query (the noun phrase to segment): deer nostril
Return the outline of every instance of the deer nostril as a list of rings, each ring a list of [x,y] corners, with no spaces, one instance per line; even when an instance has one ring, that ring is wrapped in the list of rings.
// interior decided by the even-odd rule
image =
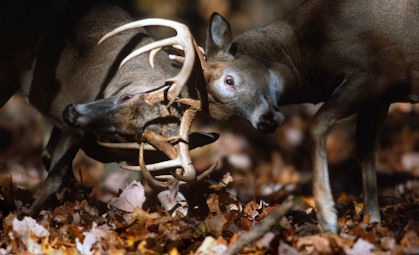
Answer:
[[[133,97],[133,95],[128,94],[124,94],[123,96],[122,94],[118,100],[118,104],[119,104],[123,103],[127,101]]]
[[[278,126],[278,123],[275,121],[273,113],[266,113],[268,114],[261,115],[259,121],[259,122],[257,125],[257,129],[264,132],[269,133],[274,132]]]
[[[76,110],[75,109],[74,104],[70,104],[64,109],[63,114],[63,120],[69,125],[74,127],[78,127],[77,119],[80,115],[80,113]]]

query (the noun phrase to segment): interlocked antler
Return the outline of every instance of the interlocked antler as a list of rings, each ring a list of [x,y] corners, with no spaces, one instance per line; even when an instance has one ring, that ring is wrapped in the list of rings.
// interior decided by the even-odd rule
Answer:
[[[139,162],[140,168],[143,175],[153,186],[164,187],[168,186],[168,180],[172,180],[174,176],[178,181],[185,182],[191,182],[203,179],[208,175],[216,168],[217,164],[215,164],[201,174],[197,176],[190,157],[189,150],[188,140],[191,123],[196,114],[197,110],[193,108],[189,108],[185,112],[182,118],[180,126],[180,133],[178,137],[169,138],[169,139],[159,136],[150,131],[145,131],[143,136],[145,140],[161,151],[165,153],[171,160],[146,166],[144,162],[143,152],[144,142],[141,142]],[[159,176],[158,178],[162,178],[166,180],[164,182],[154,179],[150,172],[150,171],[157,170],[164,168],[172,168],[175,167],[180,167],[182,168],[177,168],[175,172],[171,173],[172,176]],[[169,143],[168,140],[177,140],[178,144],[174,146]]]
[[[214,170],[217,164],[215,164],[198,176],[192,163],[189,152],[189,134],[193,120],[197,112],[201,110],[201,101],[189,98],[178,98],[182,89],[186,84],[195,66],[195,53],[198,54],[202,69],[198,71],[205,71],[206,64],[204,60],[204,56],[186,25],[174,21],[162,19],[145,19],[126,24],[105,35],[99,42],[100,43],[110,37],[120,32],[130,29],[146,26],[164,26],[172,28],[177,32],[176,36],[151,43],[140,48],[131,53],[121,62],[121,66],[128,61],[139,55],[149,51],[155,51],[150,53],[150,63],[153,63],[153,59],[156,51],[165,46],[180,47],[184,52],[183,64],[179,73],[174,77],[167,80],[167,82],[172,82],[172,86],[166,87],[150,93],[145,96],[144,100],[151,105],[165,100],[164,91],[168,89],[169,106],[174,102],[185,104],[190,107],[184,113],[180,123],[179,135],[175,137],[166,137],[160,136],[150,131],[143,132],[143,141],[135,145],[131,143],[127,144],[120,144],[116,146],[109,144],[102,144],[109,147],[128,148],[136,148],[140,150],[139,155],[139,166],[122,166],[124,169],[137,171],[141,171],[145,179],[154,186],[161,187],[167,187],[171,181],[176,180],[182,183],[191,182],[202,179]],[[143,151],[145,146],[145,141],[156,149],[166,154],[171,160],[153,164],[146,165],[144,161]],[[176,171],[166,175],[153,176],[151,173],[153,171],[176,168]]]
[[[123,169],[135,171],[141,171],[144,178],[153,186],[166,188],[172,180],[176,180],[182,183],[188,183],[203,179],[205,177],[215,170],[217,163],[197,176],[196,171],[192,163],[189,152],[189,135],[193,120],[196,114],[200,109],[200,105],[196,105],[199,101],[187,98],[179,98],[174,102],[186,104],[186,105],[190,106],[183,114],[180,124],[178,136],[168,137],[161,136],[149,130],[144,131],[140,144],[136,143],[121,143],[117,144],[107,143],[101,143],[102,145],[114,148],[139,149],[139,166],[121,166]],[[143,155],[145,147],[148,144],[167,155],[170,160],[148,165],[145,164]],[[154,177],[150,172],[166,169],[172,169],[177,167],[176,171],[165,175],[161,175]],[[151,149],[149,146],[147,149]]]
[[[171,92],[169,106],[177,99],[186,83],[193,69],[195,60],[195,51],[201,53],[194,39],[187,26],[176,21],[154,18],[132,22],[119,27],[105,35],[100,39],[99,44],[108,38],[126,30],[148,26],[163,26],[172,28],[177,32],[176,36],[150,43],[132,52],[124,59],[122,61],[120,65],[121,66],[135,57],[149,51],[167,46],[172,46],[180,45],[180,46],[184,52],[185,58],[180,72],[174,77],[168,79],[167,82],[172,82],[172,85],[176,87]],[[150,54],[151,62],[155,54]]]

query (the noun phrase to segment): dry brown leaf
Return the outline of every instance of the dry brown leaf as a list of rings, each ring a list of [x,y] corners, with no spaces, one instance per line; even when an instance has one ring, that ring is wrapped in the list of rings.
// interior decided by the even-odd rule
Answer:
[[[409,251],[409,253],[412,252],[414,252],[410,254],[414,254],[419,251],[419,238],[418,234],[417,229],[415,230],[409,230],[404,236],[400,242],[400,243],[402,247],[406,252]]]
[[[204,222],[208,233],[214,236],[221,236],[222,234],[223,228],[225,223],[229,222],[228,221],[222,214],[218,214],[216,215],[210,215],[206,218]]]
[[[330,242],[328,238],[323,236],[317,235],[310,235],[312,236],[308,236],[300,237],[297,242],[297,248],[300,252],[304,252],[310,254],[320,253],[321,254],[333,254],[333,252],[330,246]]]
[[[278,249],[278,254],[285,255],[298,255],[299,253],[295,248],[282,241],[281,240]]]

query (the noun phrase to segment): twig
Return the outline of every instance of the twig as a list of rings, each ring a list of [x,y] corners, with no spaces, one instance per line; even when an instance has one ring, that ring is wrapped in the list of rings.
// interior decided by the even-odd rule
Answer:
[[[251,243],[260,239],[260,238],[274,227],[277,226],[280,219],[282,217],[292,208],[294,203],[292,198],[290,198],[285,201],[277,208],[273,211],[261,222],[253,227],[248,231],[239,236],[236,242],[229,246],[227,250],[227,255],[232,255],[237,254],[247,245]]]

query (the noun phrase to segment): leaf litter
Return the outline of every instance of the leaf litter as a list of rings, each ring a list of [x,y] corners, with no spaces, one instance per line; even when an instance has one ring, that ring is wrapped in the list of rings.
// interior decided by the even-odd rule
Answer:
[[[389,116],[381,143],[377,163],[382,224],[368,223],[368,215],[363,215],[360,175],[353,153],[353,132],[348,132],[350,124],[343,125],[334,130],[328,140],[328,148],[331,177],[339,218],[340,234],[322,233],[317,223],[311,191],[310,148],[307,139],[309,116],[302,110],[291,109],[291,116],[277,132],[269,136],[257,134],[242,123],[225,125],[228,129],[211,126],[204,122],[198,124],[199,129],[218,130],[221,134],[220,140],[211,146],[193,152],[194,164],[203,169],[220,158],[219,169],[207,179],[197,184],[186,187],[176,187],[159,194],[138,181],[129,182],[124,171],[117,170],[98,178],[97,184],[87,188],[80,180],[67,182],[61,187],[59,195],[36,217],[23,216],[33,199],[33,191],[43,174],[37,157],[13,157],[19,150],[20,145],[11,143],[7,153],[7,160],[1,157],[0,196],[1,220],[0,243],[0,254],[230,254],[233,247],[241,243],[239,250],[232,253],[249,254],[419,254],[419,187],[417,158],[419,145],[418,111],[402,112],[394,108]],[[273,219],[276,224],[266,224]],[[33,153],[39,153],[36,145]],[[85,171],[89,171],[88,167],[80,167]],[[289,202],[289,208],[283,208]]]

